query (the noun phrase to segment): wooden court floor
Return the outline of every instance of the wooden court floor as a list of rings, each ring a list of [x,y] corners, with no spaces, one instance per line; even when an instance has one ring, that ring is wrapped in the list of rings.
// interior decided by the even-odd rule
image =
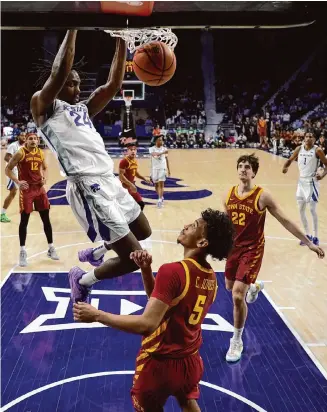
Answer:
[[[327,370],[327,258],[320,260],[305,247],[300,247],[297,242],[272,216],[268,216],[266,223],[266,245],[264,261],[259,278],[266,282],[265,292],[272,303],[307,350],[313,354]],[[206,207],[221,208],[221,195],[231,186],[237,183],[236,160],[240,154],[249,151],[240,149],[203,150],[172,150],[169,155],[172,178],[182,179],[179,183],[188,187],[168,188],[172,192],[189,192],[208,190],[212,192],[211,196],[195,199],[177,200],[166,201],[163,209],[159,210],[154,204],[146,206],[145,211],[154,232],[149,240],[144,245],[153,255],[153,269],[157,270],[160,265],[169,261],[179,260],[182,256],[182,250],[176,243],[176,238],[183,225],[193,221]],[[27,239],[28,267],[23,269],[28,272],[47,271],[67,271],[73,266],[78,264],[77,251],[91,245],[87,237],[75,219],[69,206],[51,206],[50,216],[54,233],[54,242],[60,257],[59,263],[46,258],[47,244],[38,213],[33,213],[30,219]],[[287,215],[300,225],[300,220],[296,205],[295,194],[298,174],[297,165],[293,164],[285,176],[281,171],[285,159],[257,150],[261,162],[256,182],[271,192],[278,200]],[[19,271],[18,261],[19,249],[18,228],[19,224],[18,195],[7,213],[13,222],[7,224],[1,223],[1,280],[5,279],[10,271]],[[318,207],[319,225],[319,237],[323,248],[327,251],[327,178],[320,183],[320,202]],[[60,175],[57,162],[50,151],[45,151],[49,166],[49,178],[47,189],[64,178]],[[139,165],[141,174],[149,175],[150,159],[139,159]],[[1,203],[7,192],[4,171],[4,162],[1,164]],[[214,270],[223,271],[225,265],[221,262],[213,262]],[[119,159],[115,159],[115,166],[117,172]],[[312,221],[308,209],[308,219],[311,227]],[[1,152],[2,161],[5,152]],[[138,186],[143,187],[139,181]]]

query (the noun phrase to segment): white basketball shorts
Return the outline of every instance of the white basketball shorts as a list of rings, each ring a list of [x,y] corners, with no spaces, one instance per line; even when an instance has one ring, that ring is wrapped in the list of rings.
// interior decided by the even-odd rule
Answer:
[[[311,201],[316,202],[318,202],[319,198],[319,182],[315,179],[299,179],[296,194],[296,199],[300,201],[303,201],[307,203]]]
[[[163,183],[166,179],[166,170],[164,169],[153,169],[151,175],[152,180],[154,183],[158,183],[159,181],[163,181]]]
[[[10,191],[14,188],[18,189],[18,185],[11,179],[7,176],[6,178],[7,182],[7,189]],[[13,172],[17,179],[18,177],[18,173],[14,171]]]
[[[109,243],[114,243],[127,235],[130,231],[129,226],[139,215],[141,211],[140,207],[128,192],[122,185],[119,179],[113,173],[101,176],[88,176],[69,178],[67,182],[66,195],[69,203],[77,219],[85,231],[92,242],[103,240]]]

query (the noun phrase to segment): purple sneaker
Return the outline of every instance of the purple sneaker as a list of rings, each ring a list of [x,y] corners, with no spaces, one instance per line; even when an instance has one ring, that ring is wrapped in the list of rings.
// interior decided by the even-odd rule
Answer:
[[[78,252],[78,257],[80,262],[89,262],[92,266],[99,267],[103,263],[104,259],[104,255],[97,260],[94,259],[93,254],[93,248],[87,248],[89,249],[85,249]]]
[[[314,245],[319,246],[319,239],[317,237],[313,237],[312,241]]]
[[[307,235],[306,236],[311,242],[313,240],[312,237],[313,236]],[[305,246],[305,242],[304,244],[301,240],[300,242],[300,246]]]
[[[84,271],[80,268],[76,266],[70,270],[68,274],[71,291],[71,298],[73,302],[74,303],[81,302],[85,302],[89,303],[89,295],[91,288],[80,284],[79,281],[81,278],[86,272]]]

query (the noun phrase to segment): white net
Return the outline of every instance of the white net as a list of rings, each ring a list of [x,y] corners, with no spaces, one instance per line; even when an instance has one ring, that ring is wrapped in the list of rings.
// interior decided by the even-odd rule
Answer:
[[[168,28],[148,28],[146,29],[135,29],[113,30],[104,30],[108,33],[113,37],[121,37],[126,41],[128,49],[132,53],[138,48],[145,44],[147,44],[156,41],[166,43],[173,51],[178,41],[177,36]]]
[[[129,108],[132,104],[132,102],[133,98],[128,96],[124,96],[126,97],[123,97],[123,99],[125,102],[125,106]]]

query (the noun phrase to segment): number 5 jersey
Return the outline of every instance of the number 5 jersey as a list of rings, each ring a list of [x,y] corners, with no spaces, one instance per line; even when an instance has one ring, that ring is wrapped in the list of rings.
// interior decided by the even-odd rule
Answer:
[[[53,104],[53,113],[39,129],[41,135],[48,146],[56,155],[61,166],[67,176],[86,175],[101,175],[109,173],[113,173],[113,162],[106,150],[102,137],[96,130],[88,114],[88,108],[83,102],[75,105],[71,105],[63,101],[56,99]]]
[[[264,244],[264,229],[266,213],[266,210],[260,210],[258,204],[260,196],[263,190],[261,187],[255,185],[253,189],[243,197],[238,195],[238,186],[233,186],[230,190],[226,202],[227,212],[234,225],[235,232],[234,243],[234,247],[242,247],[247,246],[250,248],[258,246],[260,244]]]
[[[215,273],[207,262],[205,268],[195,259],[187,258],[180,262],[169,263],[161,266],[156,276],[154,289],[150,298],[155,298],[167,304],[169,308],[157,329],[152,334],[143,337],[140,353],[137,359],[137,367],[143,368],[141,365],[148,356],[171,358],[182,358],[196,353],[202,344],[202,337],[201,326],[216,296],[217,290],[217,282]]]

